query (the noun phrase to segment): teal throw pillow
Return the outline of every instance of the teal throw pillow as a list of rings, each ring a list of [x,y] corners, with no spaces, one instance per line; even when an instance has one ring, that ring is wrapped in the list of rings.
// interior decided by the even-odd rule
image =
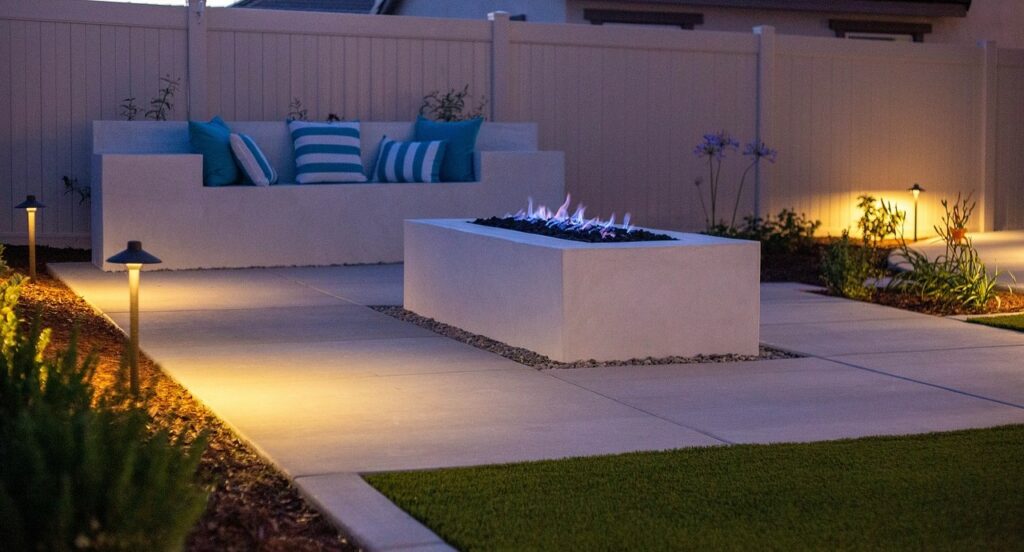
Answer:
[[[207,123],[194,121],[189,121],[189,137],[193,152],[203,155],[203,180],[204,186],[216,187],[237,184],[240,175],[231,149],[230,136],[231,132],[225,122],[218,116]]]
[[[483,119],[476,118],[465,121],[451,122],[432,121],[420,116],[416,121],[413,140],[418,142],[445,141],[446,145],[440,172],[440,178],[442,182],[466,182],[475,180],[474,169],[474,156],[477,138]]]

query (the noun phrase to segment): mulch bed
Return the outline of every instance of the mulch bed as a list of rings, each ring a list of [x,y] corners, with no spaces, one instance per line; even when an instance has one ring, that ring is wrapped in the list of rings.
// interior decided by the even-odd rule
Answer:
[[[182,433],[190,438],[205,430],[209,439],[209,446],[201,461],[200,476],[210,484],[212,490],[207,510],[187,540],[187,550],[248,551],[350,551],[359,549],[305,500],[286,478],[239,438],[212,413],[163,372],[149,359],[144,356],[140,359],[140,375],[153,392],[149,407],[155,426]],[[67,347],[73,330],[77,328],[80,353],[95,352],[99,360],[94,385],[100,389],[110,384],[116,376],[125,342],[124,335],[62,283],[41,273],[37,280],[25,286],[19,307],[21,316],[31,320],[37,315],[43,327],[51,328],[53,332],[50,353]],[[23,272],[27,262],[14,254],[8,262]],[[80,260],[81,254],[67,256]]]
[[[881,290],[875,296],[871,302],[884,305],[922,313],[942,316],[957,315],[1009,313],[1024,312],[1024,294],[1005,292],[997,292],[997,298],[989,302],[984,309],[972,310],[957,308],[949,308],[948,306],[924,299],[912,294]]]
[[[636,358],[618,361],[605,361],[587,360],[568,363],[555,361],[546,356],[524,348],[516,347],[422,316],[398,306],[369,306],[375,310],[403,321],[412,323],[441,335],[486,351],[494,353],[524,365],[539,369],[564,369],[613,366],[684,364],[736,362],[792,358],[799,358],[801,355],[761,345],[759,355],[738,355],[728,354],[685,357]]]

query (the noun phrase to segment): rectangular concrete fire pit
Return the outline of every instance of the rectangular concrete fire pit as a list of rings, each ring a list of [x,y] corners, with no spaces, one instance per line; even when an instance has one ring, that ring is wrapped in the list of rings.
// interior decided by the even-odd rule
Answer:
[[[590,359],[606,361],[648,357],[693,356],[700,354],[759,354],[759,274],[760,250],[759,243],[660,230],[678,240],[623,243],[585,243],[474,224],[462,219],[405,220],[404,243],[404,307],[421,315],[565,362]]]

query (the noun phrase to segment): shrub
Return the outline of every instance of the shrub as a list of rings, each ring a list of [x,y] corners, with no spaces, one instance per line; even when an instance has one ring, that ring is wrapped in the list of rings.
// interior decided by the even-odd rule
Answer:
[[[436,90],[424,96],[419,110],[419,114],[437,121],[451,122],[467,120],[477,118],[484,118],[484,112],[487,102],[486,97],[482,96],[474,108],[467,108],[467,100],[472,100],[467,85],[461,90],[451,89],[444,93]]]
[[[303,105],[300,99],[296,97],[292,99],[288,106],[289,110],[286,117],[291,120],[302,121],[308,121],[308,110]]]
[[[831,243],[822,256],[822,280],[830,294],[848,298],[862,300],[871,298],[876,289],[865,282],[876,273],[874,257],[870,248],[854,244],[849,235],[848,231],[844,231],[841,238]]]
[[[68,349],[50,359],[43,357],[50,333],[35,325],[26,332],[14,311],[20,292],[21,278],[16,275],[0,284],[3,346],[0,356],[0,540],[6,549],[68,550],[73,549],[151,550],[180,549],[188,533],[205,508],[207,492],[196,482],[196,470],[206,442],[202,435],[188,446],[182,437],[174,437],[163,431],[150,431],[146,399],[132,400],[121,384],[103,394],[97,394],[91,384],[97,361],[91,354],[79,362],[74,337]]]
[[[896,208],[891,204],[883,200],[879,200],[869,195],[860,195],[858,199],[858,206],[863,213],[858,221],[857,225],[862,234],[862,239],[865,246],[877,249],[881,243],[887,239],[898,239],[902,237],[902,228],[906,218],[906,212]]]
[[[771,214],[765,218],[750,216],[745,217],[743,226],[736,228],[720,224],[713,227],[707,234],[760,241],[764,252],[771,253],[793,253],[810,248],[814,241],[814,235],[821,222],[816,220],[811,221],[804,215],[788,209],[783,209],[774,218]]]
[[[975,205],[970,195],[963,199],[959,193],[952,209],[946,199],[941,200],[944,211],[941,225],[936,225],[935,230],[945,242],[945,252],[933,260],[921,253],[910,249],[900,235],[898,257],[909,266],[910,270],[895,274],[889,288],[914,294],[942,310],[954,311],[958,310],[981,311],[992,300],[998,301],[996,286],[1000,271],[990,277],[969,236],[959,237],[954,229],[965,228]]]
[[[165,121],[168,115],[173,109],[173,98],[178,91],[181,83],[181,78],[172,79],[169,74],[159,78],[161,85],[157,96],[150,101],[150,109],[145,112],[145,117],[149,119],[160,121]]]

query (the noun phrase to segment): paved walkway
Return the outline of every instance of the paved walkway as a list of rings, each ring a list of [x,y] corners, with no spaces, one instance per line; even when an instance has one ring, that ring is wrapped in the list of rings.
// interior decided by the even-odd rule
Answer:
[[[385,316],[361,305],[401,303],[401,265],[144,273],[142,279],[142,347],[146,353],[294,479],[300,487],[363,543],[377,549],[432,549],[445,547],[435,536],[370,489],[355,473],[454,466],[692,446],[815,440],[983,427],[1024,421],[1024,335],[805,292],[808,287],[792,284],[762,285],[762,342],[806,354],[806,358],[745,363],[628,367],[538,371]],[[127,323],[127,292],[124,274],[103,274],[89,264],[60,264],[49,269],[124,329]]]

